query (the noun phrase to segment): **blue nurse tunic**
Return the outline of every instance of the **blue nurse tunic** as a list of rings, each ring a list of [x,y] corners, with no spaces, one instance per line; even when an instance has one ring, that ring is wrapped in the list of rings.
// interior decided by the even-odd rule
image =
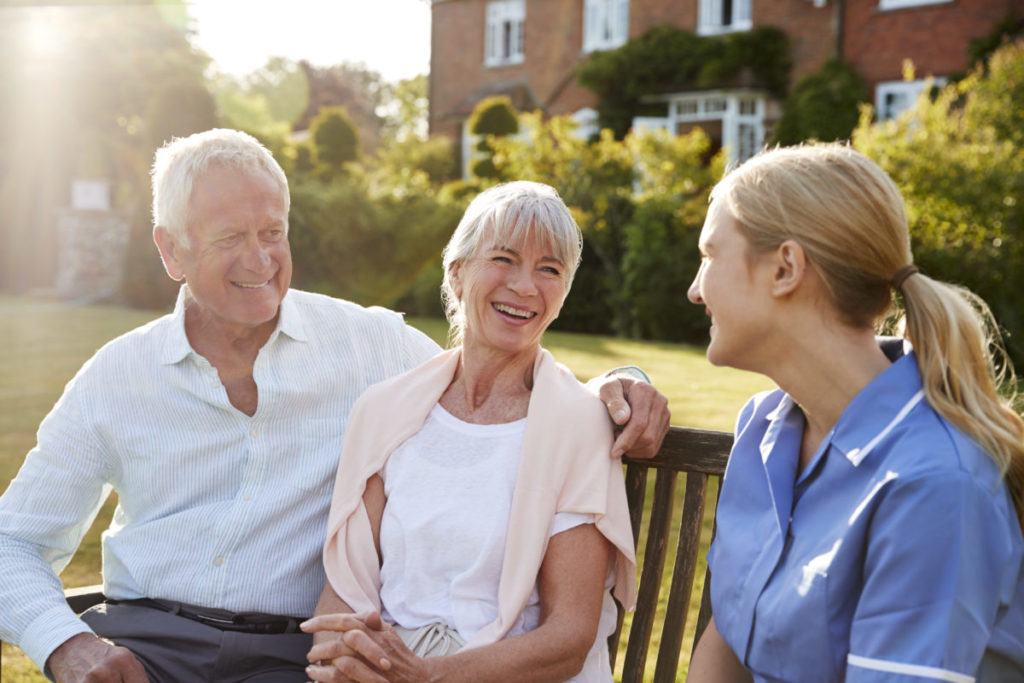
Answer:
[[[742,409],[717,511],[717,534],[707,559],[712,572],[711,595],[717,629],[757,681],[955,681],[1024,681],[1024,541],[1009,495],[992,460],[971,440],[936,413],[924,399],[916,359],[909,347],[890,341],[882,346],[895,362],[854,398],[802,473],[797,471],[804,415],[789,396],[778,390],[757,395]]]

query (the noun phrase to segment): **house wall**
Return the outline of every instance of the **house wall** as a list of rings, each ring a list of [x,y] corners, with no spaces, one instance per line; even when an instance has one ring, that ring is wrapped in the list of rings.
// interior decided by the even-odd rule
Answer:
[[[915,77],[944,76],[964,70],[967,65],[967,49],[971,39],[990,34],[998,23],[1013,11],[1019,15],[1024,14],[1024,2],[1020,0],[954,0],[946,3],[880,11],[878,0],[845,0],[843,56],[863,78],[870,92],[882,81],[902,80],[903,60],[908,57],[915,64]]]
[[[487,0],[446,0],[432,5],[432,33],[430,113],[431,134],[444,134],[456,140],[461,134],[461,123],[471,112],[476,102],[488,94],[515,91],[533,107],[539,107],[553,115],[570,113],[596,103],[593,94],[575,83],[575,67],[586,57],[582,53],[582,0],[527,0],[524,30],[524,63],[489,67],[484,65],[484,48]],[[528,104],[513,97],[514,102],[520,109]]]

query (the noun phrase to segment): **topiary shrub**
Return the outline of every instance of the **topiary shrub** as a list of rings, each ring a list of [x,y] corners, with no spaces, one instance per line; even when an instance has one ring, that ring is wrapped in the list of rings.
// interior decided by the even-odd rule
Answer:
[[[869,94],[860,76],[846,63],[837,59],[831,59],[825,63],[819,71],[804,77],[795,85],[785,102],[783,114],[775,128],[773,142],[782,145],[791,145],[807,140],[831,141],[849,138],[859,120],[859,104],[871,101]]]
[[[359,142],[356,128],[344,107],[322,107],[310,123],[310,131],[316,163],[337,169],[345,163],[355,161],[359,156]]]
[[[493,96],[481,100],[476,106],[468,121],[469,133],[481,137],[476,146],[478,156],[470,165],[471,174],[478,178],[497,179],[501,176],[492,159],[494,151],[488,140],[488,136],[503,137],[517,134],[519,130],[518,114],[507,96]]]

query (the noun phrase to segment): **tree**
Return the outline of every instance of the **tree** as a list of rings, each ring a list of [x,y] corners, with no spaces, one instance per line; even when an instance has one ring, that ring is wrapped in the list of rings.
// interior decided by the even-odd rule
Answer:
[[[304,60],[299,63],[308,84],[308,100],[304,111],[292,128],[297,131],[309,129],[313,119],[323,107],[343,107],[358,131],[358,137],[364,150],[371,154],[378,148],[385,122],[379,112],[384,104],[387,89],[379,73],[368,69],[364,66],[346,63],[328,67],[317,67]]]
[[[53,217],[56,207],[66,206],[70,180],[79,177],[99,177],[111,180],[113,206],[126,214],[133,229],[123,298],[147,305],[165,305],[169,292],[150,240],[148,172],[155,148],[171,136],[183,136],[216,124],[212,98],[204,87],[203,72],[209,60],[189,45],[186,7],[181,0],[162,1],[125,0],[101,4],[36,3],[5,9],[0,28],[0,147],[0,203],[4,217],[0,227],[0,256],[3,260],[3,286],[15,290],[52,284],[54,274]],[[50,254],[49,261],[40,260],[39,254]]]

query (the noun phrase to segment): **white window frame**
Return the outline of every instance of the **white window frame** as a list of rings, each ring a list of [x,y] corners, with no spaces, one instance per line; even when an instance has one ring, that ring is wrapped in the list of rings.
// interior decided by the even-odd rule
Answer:
[[[926,6],[951,3],[954,0],[878,0],[878,6],[880,10],[887,10],[900,9],[912,7]]]
[[[712,120],[722,120],[722,145],[727,151],[727,161],[730,166],[744,161],[760,151],[764,143],[764,123],[766,107],[764,94],[746,91],[709,91],[700,93],[676,95],[669,98],[668,114],[669,130],[676,131],[680,123],[696,123]]]
[[[947,78],[932,78],[908,81],[904,80],[879,82],[876,86],[875,97],[875,111],[877,120],[882,121],[896,118],[903,112],[914,107],[920,93],[931,87],[945,85]],[[903,98],[902,105],[892,110],[886,101],[889,96],[899,96]]]
[[[712,35],[749,30],[753,28],[751,9],[752,0],[699,0],[698,9],[698,35]],[[731,8],[731,16],[727,24],[723,15],[726,8]]]
[[[494,0],[487,3],[486,10],[484,64],[489,67],[523,63],[524,59],[525,0]]]
[[[588,107],[584,107],[573,113],[571,117],[577,124],[575,131],[576,135],[582,139],[587,139],[600,133],[600,128],[598,122],[599,115],[595,109]]]
[[[583,37],[582,52],[587,53],[597,50],[614,49],[624,44],[628,38],[629,16],[629,0],[584,0],[583,15]]]

